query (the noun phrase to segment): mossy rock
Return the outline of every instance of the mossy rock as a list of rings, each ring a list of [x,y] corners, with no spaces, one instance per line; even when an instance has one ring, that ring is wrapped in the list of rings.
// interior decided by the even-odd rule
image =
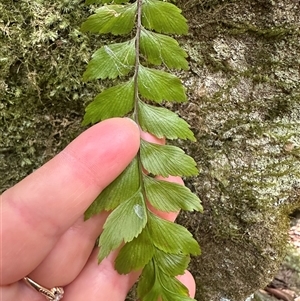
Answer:
[[[190,23],[190,34],[180,39],[182,44],[189,54],[190,71],[180,75],[188,88],[190,103],[172,107],[191,124],[197,139],[197,143],[177,142],[195,158],[201,171],[198,177],[187,181],[187,185],[200,196],[205,209],[204,214],[181,214],[177,221],[189,228],[201,244],[202,255],[192,260],[191,269],[197,280],[197,300],[219,301],[224,300],[241,301],[257,289],[266,285],[273,276],[284,256],[289,224],[288,214],[300,206],[300,100],[299,52],[300,3],[292,0],[278,1],[183,0],[178,1]],[[17,2],[5,1],[0,4],[2,14],[0,44],[2,51],[0,55],[0,94],[3,98],[0,104],[0,158],[1,186],[4,190],[15,183],[52,157],[83,130],[80,125],[84,112],[84,108],[107,82],[83,84],[81,78],[88,60],[98,46],[112,40],[110,36],[98,37],[80,34],[79,25],[91,13],[81,0],[65,1],[21,0]]]
[[[256,289],[264,287],[274,275],[285,253],[286,235],[289,224],[288,214],[300,205],[299,159],[300,139],[300,119],[299,34],[300,21],[299,4],[294,1],[193,1],[193,10],[183,3],[191,27],[190,36],[185,41],[185,47],[190,55],[190,73],[183,78],[189,86],[191,103],[184,107],[176,108],[193,126],[198,141],[196,145],[189,145],[186,150],[195,157],[202,171],[191,185],[203,201],[205,210],[204,214],[181,215],[179,221],[192,231],[202,246],[202,256],[194,259],[191,265],[198,284],[197,300],[243,300]]]

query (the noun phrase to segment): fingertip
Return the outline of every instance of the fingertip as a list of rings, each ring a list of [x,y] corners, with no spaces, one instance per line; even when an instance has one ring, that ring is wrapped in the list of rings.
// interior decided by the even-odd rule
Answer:
[[[168,177],[163,177],[159,175],[159,176],[156,177],[156,179],[165,181],[175,183],[183,186],[184,184],[184,182],[180,176],[173,176],[169,175]]]
[[[68,145],[66,149],[77,148],[75,147],[82,146],[83,141],[84,142],[92,140],[96,141],[96,138],[106,136],[115,143],[124,143],[131,146],[131,148],[137,152],[140,142],[140,133],[139,128],[136,123],[132,120],[128,118],[111,118],[103,121],[94,125],[81,134],[81,135],[70,144]]]
[[[109,183],[125,168],[138,152],[140,141],[140,132],[138,127],[135,122],[127,118],[111,118],[103,121],[93,126],[84,132],[66,147],[63,152],[74,157],[88,168],[95,171],[95,175],[97,175],[100,167],[106,170],[106,174],[110,174],[113,169],[113,177],[108,177]]]
[[[141,131],[141,135],[140,133],[142,139],[149,142],[153,143],[160,144],[164,145],[165,143],[165,138],[158,138],[155,136],[149,133]]]
[[[182,275],[177,276],[177,278],[180,282],[186,286],[189,292],[189,296],[194,299],[196,290],[196,285],[195,280],[191,273],[188,271],[184,271],[186,272]]]

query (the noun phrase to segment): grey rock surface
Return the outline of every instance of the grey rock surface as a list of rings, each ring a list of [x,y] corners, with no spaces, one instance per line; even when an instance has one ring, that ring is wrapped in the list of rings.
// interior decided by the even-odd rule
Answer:
[[[192,267],[198,283],[197,300],[221,300],[225,298],[236,301],[243,300],[257,289],[266,285],[274,275],[283,257],[288,223],[287,214],[300,205],[299,191],[300,185],[299,169],[300,125],[299,52],[300,48],[299,37],[300,18],[299,1],[189,1],[182,4],[191,25],[190,35],[185,42],[185,47],[190,55],[191,71],[184,79],[189,88],[191,102],[185,107],[177,108],[180,114],[186,117],[196,132],[197,145],[191,145],[186,149],[197,161],[202,171],[192,184],[203,202],[205,210],[204,214],[182,215],[179,221],[189,227],[202,246],[203,255],[193,260]]]

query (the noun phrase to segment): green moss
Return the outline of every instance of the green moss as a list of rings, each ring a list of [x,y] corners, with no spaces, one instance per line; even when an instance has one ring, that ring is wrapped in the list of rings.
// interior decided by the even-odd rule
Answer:
[[[1,129],[0,144],[0,163],[2,176],[0,186],[4,190],[42,164],[61,149],[82,130],[80,126],[80,120],[84,112],[84,104],[90,101],[101,88],[99,83],[83,84],[81,77],[87,62],[97,45],[101,44],[101,40],[88,37],[80,33],[79,28],[82,20],[88,16],[88,12],[81,0],[64,1],[32,1],[22,0],[17,2],[0,2],[0,8],[2,19],[0,23],[0,66],[1,70],[0,81],[1,108],[0,113],[0,125]]]
[[[227,27],[229,29],[225,32],[232,34],[233,35],[238,35],[246,33],[261,37],[268,40],[269,39],[280,39],[287,35],[292,35],[299,34],[299,28],[295,26],[286,27],[282,26],[274,26],[267,28],[262,28],[254,25],[250,23],[238,23],[224,22],[225,28]],[[224,26],[223,29],[224,31]]]
[[[299,285],[300,283],[300,255],[294,247],[290,246],[288,250],[287,256],[285,257],[284,264],[287,268],[297,273]]]

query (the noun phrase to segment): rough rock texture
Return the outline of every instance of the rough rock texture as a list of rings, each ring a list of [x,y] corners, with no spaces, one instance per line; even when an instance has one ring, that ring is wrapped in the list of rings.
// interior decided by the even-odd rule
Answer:
[[[242,300],[257,288],[264,287],[276,271],[284,253],[285,231],[288,226],[287,212],[300,204],[299,152],[300,142],[300,105],[299,72],[300,63],[298,55],[300,48],[299,28],[300,24],[299,1],[189,1],[182,4],[191,25],[190,35],[185,44],[190,56],[191,71],[184,79],[190,88],[190,98],[193,102],[178,110],[193,126],[199,143],[188,146],[188,152],[195,156],[202,171],[199,177],[194,181],[193,186],[203,202],[205,210],[204,215],[181,216],[180,222],[188,226],[198,239],[202,247],[203,255],[192,261],[192,267],[198,283],[198,300]]]
[[[276,271],[284,253],[285,230],[288,226],[287,212],[300,204],[299,184],[300,108],[299,70],[300,64],[298,54],[300,49],[299,36],[300,17],[298,1],[189,1],[182,4],[191,25],[191,32],[185,46],[190,55],[191,72],[185,79],[190,88],[191,103],[184,108],[177,108],[184,117],[189,110],[187,119],[194,127],[199,144],[189,146],[188,151],[194,155],[203,171],[193,184],[206,209],[204,215],[195,214],[189,217],[182,215],[180,222],[188,226],[193,232],[202,246],[203,255],[193,260],[192,265],[198,284],[198,300],[242,300],[257,288],[264,287]]]
[[[181,214],[179,221],[191,230],[202,246],[202,256],[192,259],[191,269],[197,280],[197,300],[224,301],[240,301],[270,281],[283,257],[289,223],[288,214],[300,206],[300,58],[300,3],[294,0],[240,0],[182,0],[178,1],[190,23],[190,34],[180,40],[189,54],[190,72],[180,74],[188,89],[190,102],[182,107],[172,107],[191,124],[198,140],[196,144],[179,143],[195,158],[201,170],[200,176],[187,183],[202,199],[205,210],[204,214]],[[85,65],[96,46],[106,42],[104,38],[82,35],[79,31],[79,25],[89,13],[80,0],[62,1],[25,0],[15,1],[5,0],[0,3],[0,158],[0,187],[4,190],[49,159],[82,131],[80,124],[85,106],[102,87],[94,83],[82,84],[81,78]]]

